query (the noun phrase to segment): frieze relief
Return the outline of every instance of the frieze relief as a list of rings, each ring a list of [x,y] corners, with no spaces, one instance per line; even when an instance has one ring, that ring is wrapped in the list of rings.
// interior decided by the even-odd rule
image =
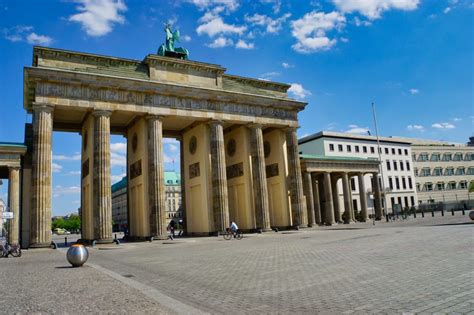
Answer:
[[[226,167],[226,175],[228,180],[238,177],[240,177],[244,175],[243,165],[242,161],[241,163],[239,163]]]
[[[99,101],[122,103],[186,110],[196,110],[220,112],[243,115],[258,116],[273,118],[297,120],[297,112],[280,108],[275,108],[223,102],[216,101],[200,100],[196,99],[145,93],[125,90],[117,90],[102,88],[93,88],[86,86],[67,85],[54,83],[44,83],[38,82],[36,86],[36,95],[47,97],[57,97],[82,100]]]

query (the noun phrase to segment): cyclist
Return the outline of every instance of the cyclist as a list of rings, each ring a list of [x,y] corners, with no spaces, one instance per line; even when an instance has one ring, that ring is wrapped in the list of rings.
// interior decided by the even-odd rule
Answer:
[[[234,236],[234,238],[238,230],[238,228],[237,224],[233,221],[231,221],[230,228],[229,226],[230,230]]]

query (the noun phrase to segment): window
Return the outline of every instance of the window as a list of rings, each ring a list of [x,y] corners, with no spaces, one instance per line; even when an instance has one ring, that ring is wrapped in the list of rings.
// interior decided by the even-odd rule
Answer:
[[[416,161],[416,154],[412,154],[412,161]]]
[[[343,145],[338,144],[340,145],[338,145],[338,150],[339,152],[343,152]]]
[[[434,153],[431,155],[431,159],[429,160],[434,161],[440,161],[440,154],[438,153]]]
[[[378,148],[378,151],[381,155],[382,153],[382,149],[380,148]]]
[[[443,161],[451,161],[452,159],[452,154],[450,153],[445,153],[443,156]]]
[[[433,176],[442,176],[442,168],[435,168],[433,172]]]
[[[411,202],[411,206],[415,206],[415,203],[414,196],[410,196]]]
[[[334,151],[334,144],[329,144],[329,149],[330,151]]]
[[[457,153],[454,155],[454,159],[452,160],[457,161],[462,161],[462,153]]]
[[[402,186],[405,191],[406,189],[406,181],[405,177],[402,177]]]
[[[387,159],[386,164],[387,170],[390,171],[391,169],[390,161],[388,160]]]
[[[430,176],[430,169],[428,168],[423,168],[421,171],[420,177],[421,176]]]
[[[367,153],[367,147],[365,146],[363,146],[363,153]]]
[[[405,156],[408,156],[408,149],[404,149]]]
[[[352,152],[351,145],[347,145],[347,152]]]
[[[448,168],[447,168],[445,173],[446,173],[447,176],[451,176],[454,175],[454,168],[450,167]]]
[[[375,149],[372,145],[370,148],[371,153],[375,153]]]
[[[421,190],[420,184],[418,183],[417,182],[416,187],[417,192],[420,192]]]
[[[396,153],[395,148],[391,148],[393,149],[391,150],[393,155],[397,154]]]
[[[428,154],[426,153],[420,153],[419,156],[418,160],[421,161],[428,161]]]
[[[419,175],[418,174],[418,170],[416,167],[414,170],[414,174],[417,178]]]
[[[469,167],[467,171],[467,175],[474,175],[474,167]]]
[[[354,191],[356,190],[355,178],[351,178],[350,182],[351,184],[351,190]]]
[[[459,187],[461,189],[467,189],[467,182],[463,181],[464,182],[460,182]]]
[[[406,161],[406,167],[407,171],[410,171],[410,165],[409,161]]]
[[[412,179],[413,178],[409,177],[408,178],[409,189],[413,189],[412,183]]]
[[[391,197],[391,200],[392,208],[395,204],[395,198],[393,197]]]
[[[396,161],[393,161],[393,167],[394,171],[397,171],[398,170],[397,163]]]
[[[355,152],[358,153],[360,152],[359,147],[357,144],[355,147]]]
[[[438,182],[436,185],[436,190],[444,190],[444,183],[442,182]]]
[[[393,184],[392,177],[390,177],[388,178],[389,184],[390,191],[391,190],[393,190]]]
[[[408,198],[406,195],[404,198],[405,203],[405,207],[406,207],[410,206],[408,204]]]
[[[432,183],[425,183],[425,191],[431,191],[433,190],[433,186]]]
[[[400,205],[401,207],[402,205],[402,198],[400,197],[398,197],[398,202]]]
[[[472,154],[468,153],[467,153],[464,158],[465,161],[471,161],[472,159]]]
[[[461,168],[457,168],[456,173],[456,175],[465,175],[465,168],[463,167],[459,167]]]
[[[456,183],[454,182],[449,182],[447,188],[447,189],[451,190],[455,190],[456,188]]]
[[[389,154],[389,149],[387,148],[385,148],[385,154]]]
[[[400,170],[403,171],[404,171],[404,166],[403,161],[398,162],[400,163]]]
[[[399,178],[397,177],[395,177],[396,189],[399,190],[400,189],[400,185]]]
[[[399,148],[398,150],[398,154],[401,155],[402,155],[402,149]]]

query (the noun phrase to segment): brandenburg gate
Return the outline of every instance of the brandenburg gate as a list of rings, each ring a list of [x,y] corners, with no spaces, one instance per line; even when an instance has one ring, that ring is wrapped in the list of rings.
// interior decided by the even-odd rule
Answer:
[[[30,188],[23,191],[22,217],[30,220],[29,224],[23,224],[24,236],[29,235],[29,247],[48,247],[51,242],[51,203],[52,131],[78,132],[82,135],[81,202],[83,242],[112,242],[110,134],[123,134],[127,140],[127,159],[129,231],[131,239],[166,238],[163,144],[163,137],[173,137],[181,141],[181,160],[187,233],[191,235],[207,235],[225,230],[231,220],[235,220],[241,229],[251,231],[265,231],[274,228],[304,227],[308,225],[306,199],[304,195],[296,130],[298,126],[297,115],[307,104],[288,98],[287,91],[290,85],[247,78],[226,74],[226,69],[218,65],[150,54],[142,60],[134,60],[40,47],[34,47],[33,66],[24,68],[24,108],[33,115],[31,145],[31,162],[23,167],[23,180],[31,183]]]

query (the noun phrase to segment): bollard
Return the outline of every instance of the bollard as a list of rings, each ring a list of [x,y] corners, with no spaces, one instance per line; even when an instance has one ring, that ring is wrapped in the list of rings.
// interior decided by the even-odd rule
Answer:
[[[431,211],[432,217],[434,217],[434,210]]]
[[[65,247],[68,247],[67,240],[67,235],[65,238]]]
[[[117,234],[115,233],[114,239],[117,240]]]
[[[422,211],[421,214],[422,214],[422,218],[424,218],[424,211]]]
[[[441,215],[444,216],[444,209],[441,210]]]
[[[415,218],[416,220],[417,215],[416,217],[416,211],[413,211],[414,220]]]
[[[465,215],[465,209],[463,207],[462,211],[462,215]]]
[[[452,216],[454,216],[454,209],[452,209],[451,212],[452,212]]]

